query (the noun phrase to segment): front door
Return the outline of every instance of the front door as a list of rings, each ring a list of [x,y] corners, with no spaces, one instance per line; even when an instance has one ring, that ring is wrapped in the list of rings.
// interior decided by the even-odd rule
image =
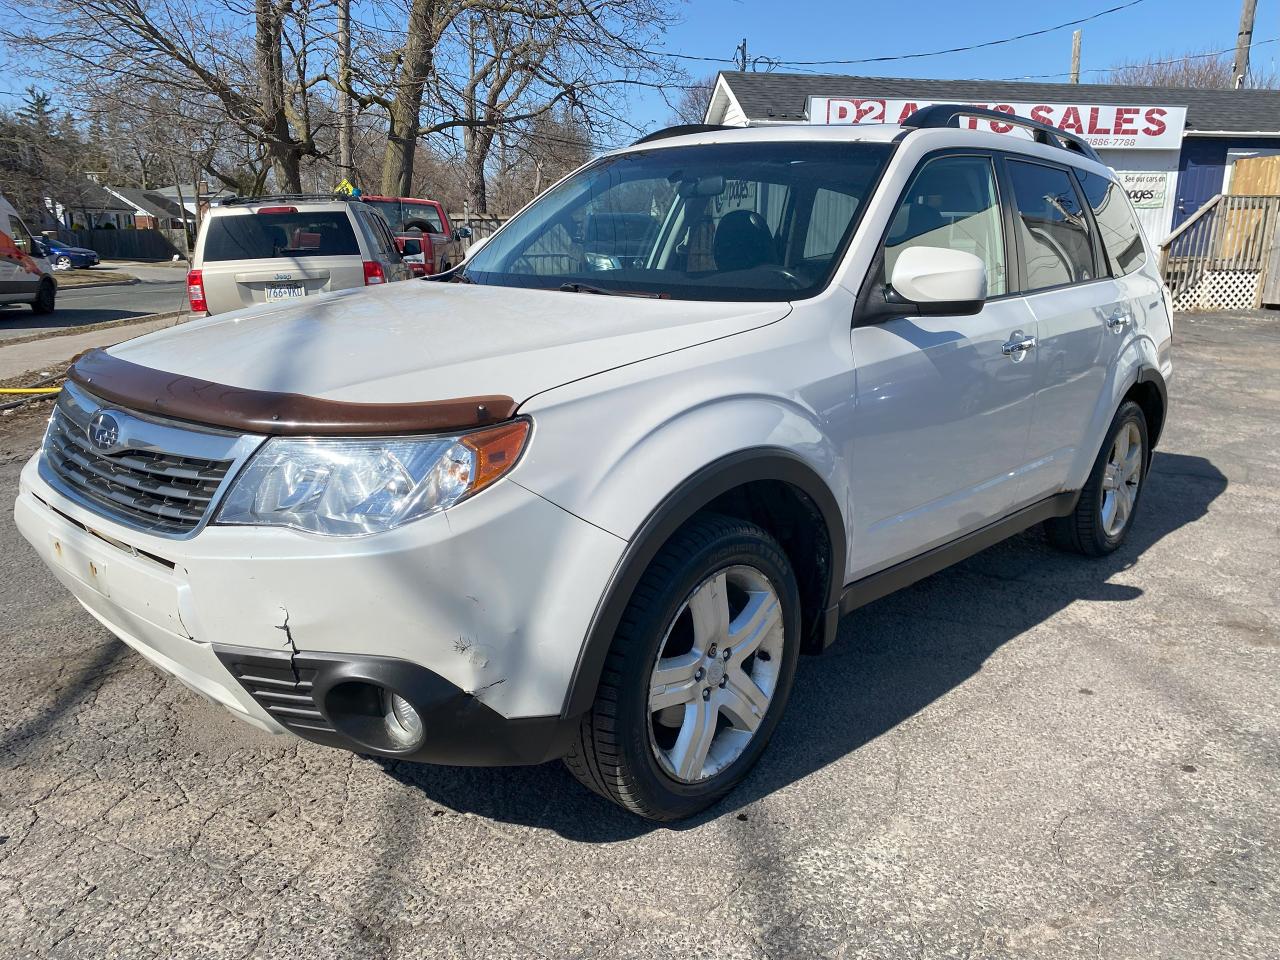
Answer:
[[[1021,501],[1021,477],[1026,460],[1035,378],[1036,320],[1022,297],[1009,295],[1008,252],[993,163],[988,155],[943,155],[924,162],[905,192],[884,243],[884,281],[901,251],[912,246],[942,247],[972,252],[987,263],[989,299],[980,314],[954,317],[902,317],[852,330],[855,383],[854,429],[847,453],[853,480],[850,570],[856,579],[959,537],[1010,513]]]

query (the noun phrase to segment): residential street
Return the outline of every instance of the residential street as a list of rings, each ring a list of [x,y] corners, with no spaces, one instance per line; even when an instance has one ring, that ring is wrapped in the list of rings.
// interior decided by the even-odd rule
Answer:
[[[1280,953],[1280,417],[1280,321],[1276,314],[1179,316],[1169,418],[1128,543],[1098,562],[1054,552],[1034,530],[845,618],[839,643],[824,656],[802,660],[791,703],[769,751],[742,788],[695,822],[666,828],[635,819],[582,789],[563,768],[451,769],[383,762],[256,732],[147,665],[71,600],[14,530],[10,509],[22,463],[41,438],[39,414],[0,419],[0,821],[0,957],[623,958],[983,957],[1255,960]],[[54,319],[135,306],[176,309],[184,292],[176,280],[67,296]],[[26,309],[4,312],[0,336],[33,319]]]
[[[0,306],[0,343],[7,339],[25,337],[48,330],[71,327],[179,310],[186,306],[185,271],[162,266],[148,270],[130,267],[129,273],[147,273],[138,284],[63,289],[59,291],[56,310],[50,315],[36,316],[27,305]]]

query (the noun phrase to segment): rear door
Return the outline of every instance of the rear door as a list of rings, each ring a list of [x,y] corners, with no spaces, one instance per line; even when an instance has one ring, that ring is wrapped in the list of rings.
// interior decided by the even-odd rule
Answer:
[[[847,456],[853,478],[852,569],[861,577],[952,540],[1013,512],[1020,504],[1035,381],[1034,355],[1020,346],[1036,337],[1036,322],[1024,299],[1011,290],[1009,221],[1001,206],[994,156],[967,152],[936,155],[923,161],[902,197],[883,243],[884,265],[874,282],[884,284],[902,250],[916,246],[965,250],[985,261],[988,275],[988,300],[980,313],[970,316],[906,316],[852,329],[852,348],[856,372],[854,426]]]
[[[264,204],[256,207],[230,209],[207,218],[200,259],[209,311],[214,314],[262,303],[278,302],[330,291],[364,286],[363,256],[354,225],[345,203],[314,208]]]
[[[1093,219],[1086,211],[1071,168],[1022,157],[1007,156],[1005,162],[1014,212],[1016,247],[1020,258],[1023,292],[1037,320],[1036,397],[1030,435],[1030,466],[1026,480],[1028,496],[1037,499],[1071,488],[1072,469],[1086,436],[1110,367],[1115,363],[1123,338],[1116,333],[1132,321],[1131,302],[1123,283],[1113,278],[1097,240]]]

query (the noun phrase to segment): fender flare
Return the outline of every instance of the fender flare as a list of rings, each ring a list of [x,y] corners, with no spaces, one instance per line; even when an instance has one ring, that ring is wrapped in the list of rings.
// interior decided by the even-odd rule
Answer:
[[[821,622],[823,630],[833,633],[845,574],[846,554],[846,530],[843,514],[832,490],[804,460],[784,448],[743,449],[711,462],[685,479],[653,509],[630,540],[598,602],[580,652],[562,710],[562,718],[580,717],[592,704],[607,655],[623,613],[637,585],[657,553],[678,528],[718,496],[746,483],[762,480],[783,481],[797,488],[811,500],[824,519],[833,555]]]
[[[1159,428],[1152,431],[1149,423],[1149,447],[1154,450],[1158,442],[1164,426],[1167,422],[1169,409],[1167,385],[1165,379],[1158,369],[1145,363],[1139,370],[1133,384],[1145,384],[1149,383],[1154,385],[1160,397],[1163,414]],[[1129,392],[1127,387],[1125,393]]]

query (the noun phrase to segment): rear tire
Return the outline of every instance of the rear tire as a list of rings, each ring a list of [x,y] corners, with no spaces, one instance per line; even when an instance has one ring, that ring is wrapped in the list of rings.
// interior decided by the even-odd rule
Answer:
[[[55,310],[56,290],[53,282],[46,278],[40,282],[36,296],[31,305],[34,313],[40,315],[50,314]]]
[[[1145,482],[1150,457],[1146,419],[1141,407],[1132,401],[1125,401],[1117,412],[1075,509],[1071,514],[1046,521],[1045,527],[1049,542],[1062,549],[1094,557],[1110,554],[1123,543],[1131,528]]]
[[[663,822],[688,817],[714,804],[741,782],[761,755],[785,708],[795,672],[800,636],[800,599],[794,575],[784,551],[768,533],[754,523],[708,513],[694,518],[661,549],[636,587],[613,640],[592,707],[582,719],[575,744],[564,763],[589,788],[639,816]]]

